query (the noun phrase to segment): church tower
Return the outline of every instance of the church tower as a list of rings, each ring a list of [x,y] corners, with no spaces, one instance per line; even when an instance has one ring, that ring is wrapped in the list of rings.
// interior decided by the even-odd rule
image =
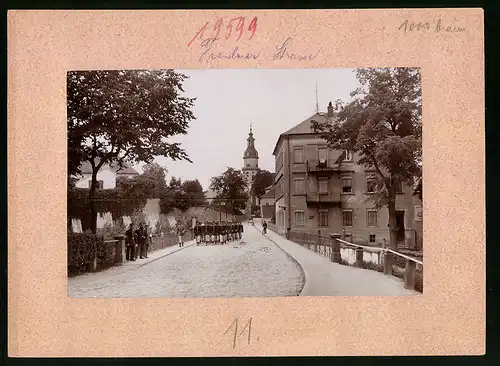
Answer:
[[[247,139],[247,147],[244,153],[243,158],[244,164],[242,170],[244,176],[247,183],[247,189],[250,189],[255,176],[259,170],[258,163],[258,159],[259,159],[257,150],[255,148],[254,143],[255,139],[254,139],[252,130],[252,126],[250,123],[250,129],[249,136]]]

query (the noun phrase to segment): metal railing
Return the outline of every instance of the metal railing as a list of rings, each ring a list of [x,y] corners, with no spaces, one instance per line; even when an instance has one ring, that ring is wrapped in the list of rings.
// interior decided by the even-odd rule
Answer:
[[[306,196],[306,201],[309,203],[339,203],[341,202],[340,191],[336,192],[329,191],[325,193],[307,193]]]
[[[331,159],[323,160],[316,159],[318,160],[311,160],[311,159],[306,161],[306,167],[307,171],[312,172],[319,172],[338,171],[340,168],[340,164],[336,164],[336,160]]]

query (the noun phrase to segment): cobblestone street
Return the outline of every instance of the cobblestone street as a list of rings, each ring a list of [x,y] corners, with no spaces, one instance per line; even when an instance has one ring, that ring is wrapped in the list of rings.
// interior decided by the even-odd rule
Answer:
[[[100,273],[87,274],[68,279],[69,297],[105,297],[110,298],[161,297],[165,298],[238,297],[295,296],[302,290],[304,278],[300,267],[277,246],[252,227],[246,226],[243,239],[221,245],[193,245],[150,262],[142,266],[137,266],[126,271],[119,267]]]

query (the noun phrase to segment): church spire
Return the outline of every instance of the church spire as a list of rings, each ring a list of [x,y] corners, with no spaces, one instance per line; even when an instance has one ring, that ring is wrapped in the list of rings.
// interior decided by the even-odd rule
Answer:
[[[253,135],[252,123],[250,123],[249,136],[248,134],[247,143],[247,149],[246,149],[244,154],[244,158],[257,158],[258,160],[258,154],[255,148],[254,143],[255,139]]]

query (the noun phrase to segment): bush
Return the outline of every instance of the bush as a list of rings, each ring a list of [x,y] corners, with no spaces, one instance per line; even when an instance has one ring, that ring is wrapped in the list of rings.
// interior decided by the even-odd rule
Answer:
[[[115,257],[115,247],[114,243],[106,243],[104,240],[98,244],[97,249],[97,261],[98,269],[100,270],[111,267],[114,263]]]
[[[115,236],[121,235],[125,235],[125,233],[126,229],[123,223],[123,220],[117,220],[113,223],[115,224],[106,223],[102,228],[96,230],[98,234],[103,236],[105,240],[109,240],[114,239]]]
[[[384,268],[382,264],[376,264],[372,262],[363,261],[363,268],[366,269],[372,270],[380,272],[383,272],[383,268]]]
[[[93,263],[95,257],[98,252],[98,248],[104,247],[104,239],[102,236],[86,232],[87,233],[68,233],[68,274],[78,274],[89,270]]]

